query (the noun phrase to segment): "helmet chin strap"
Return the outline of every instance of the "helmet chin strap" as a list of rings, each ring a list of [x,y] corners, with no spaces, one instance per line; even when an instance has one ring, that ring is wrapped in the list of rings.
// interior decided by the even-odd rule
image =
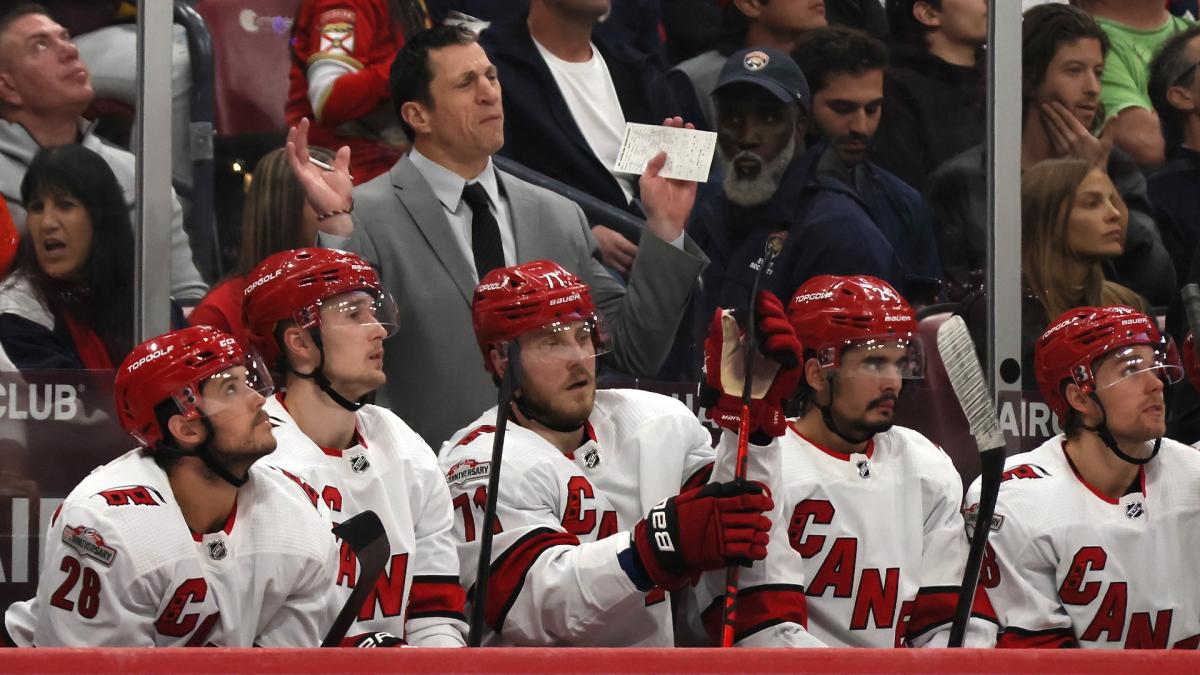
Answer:
[[[1160,449],[1162,438],[1158,437],[1155,441],[1153,449],[1149,456],[1140,459],[1130,456],[1119,448],[1116,440],[1112,435],[1107,425],[1107,411],[1095,392],[1089,395],[1095,400],[1102,414],[1102,420],[1095,426],[1080,425],[1083,428],[1097,434],[1105,445],[1119,458],[1128,463],[1136,465],[1144,465],[1151,461],[1158,453]]]
[[[215,437],[216,431],[210,419],[202,412],[199,418],[207,433],[206,439],[192,451],[185,451],[175,446],[161,443],[155,452],[183,457],[197,457],[214,474],[235,488],[241,488],[249,480],[249,470],[243,478],[235,476],[218,462],[210,450],[212,441]]]
[[[301,378],[310,379],[331,399],[342,408],[351,412],[356,412],[363,407],[364,402],[350,400],[335,390],[324,372],[325,354],[319,330],[309,331],[320,353],[320,360],[316,368],[310,373],[301,373],[288,365],[287,368],[289,372]]]
[[[855,445],[865,442],[873,437],[873,433],[860,438],[854,438],[841,431],[835,421],[832,411],[832,402],[836,394],[836,374],[831,376],[827,379],[830,384],[830,392],[831,396],[829,405],[822,405],[813,400],[814,404],[820,412],[825,426],[836,435],[848,443]]]

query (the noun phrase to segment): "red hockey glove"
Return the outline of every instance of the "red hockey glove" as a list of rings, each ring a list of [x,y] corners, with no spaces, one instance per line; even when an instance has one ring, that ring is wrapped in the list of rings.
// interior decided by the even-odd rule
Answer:
[[[650,510],[646,518],[636,524],[632,535],[633,546],[642,568],[654,584],[668,591],[677,591],[695,582],[701,572],[752,562],[766,557],[771,521],[762,513],[773,508],[772,498],[759,483],[710,483],[665,500]]]
[[[344,647],[361,648],[378,648],[401,647],[406,646],[405,641],[385,631],[378,631],[358,634],[344,638],[340,646]]]
[[[755,317],[760,355],[754,360],[749,425],[751,434],[760,430],[773,437],[782,436],[787,428],[783,409],[784,403],[794,393],[802,373],[803,350],[788,319],[783,305],[773,293],[762,291],[758,295]],[[705,384],[701,392],[701,404],[707,408],[707,416],[718,425],[737,431],[741,420],[745,339],[731,312],[718,309],[714,315],[708,336],[705,341]]]

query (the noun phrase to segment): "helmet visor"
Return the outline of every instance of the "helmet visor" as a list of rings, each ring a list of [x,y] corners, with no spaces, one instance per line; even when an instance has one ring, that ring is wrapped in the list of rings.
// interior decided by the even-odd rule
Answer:
[[[594,358],[608,352],[599,318],[594,316],[581,320],[555,322],[525,335],[520,343],[523,358],[539,360],[545,362],[560,362],[564,363]]]
[[[909,380],[924,378],[925,369],[925,354],[922,341],[916,336],[901,338],[889,336],[847,342],[842,347],[841,357],[837,372],[840,377],[855,378],[879,378]]]
[[[249,352],[241,364],[232,366],[213,375],[175,394],[175,400],[186,414],[195,411],[203,412],[207,417],[213,417],[229,409],[244,405],[247,398],[259,399],[270,396],[273,392],[273,383],[269,372],[261,358],[255,352]]]
[[[1170,360],[1163,350],[1146,345],[1133,345],[1116,350],[1104,356],[1103,363],[1097,364],[1095,376],[1097,384],[1096,391],[1102,391],[1120,385],[1135,378],[1143,378],[1149,372],[1166,384],[1173,384],[1183,378],[1183,368]]]
[[[378,292],[370,290],[356,290],[331,297],[321,302],[320,315],[322,328],[329,330],[354,330],[372,332],[382,331],[385,338],[394,335],[398,329],[398,310],[390,294],[385,290]]]

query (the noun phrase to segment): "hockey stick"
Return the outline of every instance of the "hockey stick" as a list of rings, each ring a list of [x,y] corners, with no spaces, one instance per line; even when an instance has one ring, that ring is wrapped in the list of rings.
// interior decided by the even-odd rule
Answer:
[[[962,583],[958,594],[948,647],[961,647],[977,587],[981,563],[990,531],[1001,479],[1006,452],[1006,445],[975,348],[965,323],[961,317],[953,316],[940,325],[937,336],[937,347],[956,395],[968,421],[980,452],[981,470],[981,495]]]
[[[1200,285],[1193,283],[1182,286],[1181,293],[1188,326],[1192,332],[1195,340],[1200,340]]]
[[[481,647],[487,589],[490,575],[494,523],[496,514],[499,480],[507,421],[515,384],[519,354],[518,343],[514,340],[507,345],[508,363],[499,388],[495,432],[490,463],[486,503],[480,539],[480,547],[469,628],[468,647]]]
[[[333,528],[333,533],[348,545],[355,554],[359,565],[359,575],[350,595],[342,607],[320,646],[324,648],[340,646],[370,592],[375,586],[384,569],[389,556],[390,546],[385,529],[376,513],[367,509]]]
[[[754,353],[756,349],[755,311],[761,278],[775,257],[781,250],[786,233],[774,233],[768,236],[763,254],[759,259],[759,266],[755,273],[750,296],[749,315],[746,331],[742,395],[742,413],[739,426],[734,478],[739,484],[745,481],[747,471],[750,412],[752,389],[752,370]],[[733,646],[738,595],[739,565],[730,565],[726,570],[725,591],[722,618],[721,646],[726,649]]]

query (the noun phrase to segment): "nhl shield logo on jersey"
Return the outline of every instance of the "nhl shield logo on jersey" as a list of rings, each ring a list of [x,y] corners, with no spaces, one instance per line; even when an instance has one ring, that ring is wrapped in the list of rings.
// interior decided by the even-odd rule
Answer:
[[[869,462],[865,460],[861,460],[856,463],[856,467],[857,467],[860,478],[866,479],[871,477],[871,472]]]
[[[220,561],[225,558],[227,554],[227,548],[224,542],[219,540],[208,542],[208,554],[211,559]]]
[[[370,463],[364,454],[360,454],[349,457],[349,460],[352,471],[356,473],[363,473],[370,467]]]
[[[114,548],[107,545],[98,531],[93,528],[82,526],[74,527],[66,525],[61,536],[63,543],[75,549],[80,554],[94,559],[106,566],[110,566],[117,552]]]
[[[1136,519],[1142,516],[1145,512],[1143,503],[1139,501],[1135,501],[1126,504],[1126,516],[1130,519]]]
[[[489,474],[490,466],[490,462],[479,462],[473,459],[467,459],[454,464],[447,473],[447,482],[449,486],[460,486],[470,481],[480,478],[486,478]]]
[[[587,468],[596,468],[600,462],[600,457],[597,448],[590,448],[584,455],[584,463]]]

